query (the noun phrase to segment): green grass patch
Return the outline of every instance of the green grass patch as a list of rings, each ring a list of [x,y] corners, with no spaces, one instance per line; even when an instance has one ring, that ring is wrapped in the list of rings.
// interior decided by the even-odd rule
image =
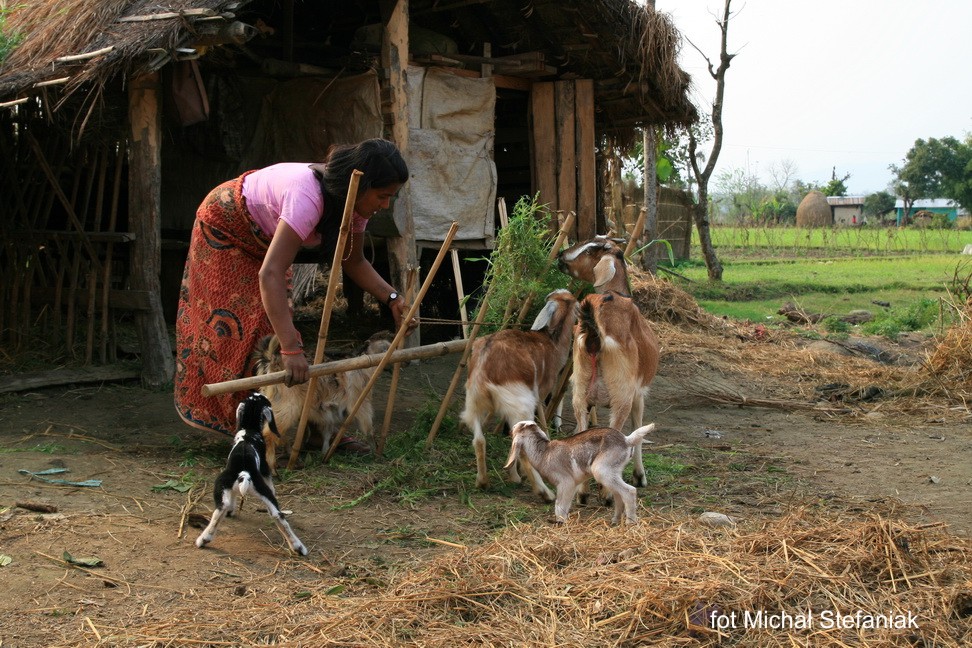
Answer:
[[[958,277],[968,274],[968,268],[953,255],[923,254],[897,257],[851,257],[820,259],[752,259],[724,262],[723,282],[709,282],[704,264],[697,262],[680,266],[679,272],[693,281],[678,284],[695,297],[702,307],[713,314],[739,320],[778,323],[786,321],[777,312],[784,303],[791,302],[806,312],[840,316],[855,310],[869,310],[875,317],[875,323],[861,328],[862,332],[887,336],[894,328],[888,321],[895,320],[899,331],[916,330],[930,331],[948,322],[948,309],[942,308],[942,299],[947,298]],[[835,333],[850,332],[832,319],[824,327]],[[877,333],[870,331],[883,321]],[[890,304],[887,308],[874,302]]]
[[[955,229],[843,227],[821,228],[800,228],[791,226],[775,227],[748,227],[712,226],[711,231],[712,241],[717,250],[750,255],[779,255],[791,257],[810,256],[823,252],[828,255],[839,253],[855,255],[874,255],[953,252],[961,252],[965,245],[972,242],[972,231]],[[693,245],[698,245],[697,230],[693,234]]]

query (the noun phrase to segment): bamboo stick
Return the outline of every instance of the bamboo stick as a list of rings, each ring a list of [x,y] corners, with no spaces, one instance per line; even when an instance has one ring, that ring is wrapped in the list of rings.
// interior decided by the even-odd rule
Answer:
[[[464,340],[469,337],[468,315],[465,302],[465,296],[463,288],[460,265],[459,264],[458,251],[454,249],[450,251],[453,271],[457,294],[460,312],[461,328]]]
[[[101,321],[99,347],[99,356],[102,363],[106,363],[108,358],[108,342],[109,332],[108,328],[110,311],[109,310],[109,299],[112,261],[114,244],[108,241],[106,249],[105,261],[103,266],[101,304]],[[109,219],[107,231],[114,233],[116,226],[121,183],[122,164],[125,151],[123,143],[119,142],[117,146],[111,201],[109,211]]]
[[[401,362],[396,362],[393,367],[392,373],[382,426],[378,440],[376,444],[376,456],[382,456],[387,437],[389,431],[395,403],[397,396],[397,391],[401,369]],[[414,296],[414,292],[418,269],[416,268],[411,268],[408,274],[407,283],[405,291],[405,297],[408,303],[412,303]]]
[[[484,321],[493,287],[496,284],[491,284],[481,302],[468,339],[464,341],[463,354],[451,380],[441,404],[435,420],[430,428],[425,445],[426,450],[430,449],[447,411],[463,371],[467,365],[472,348],[479,331]]]
[[[418,311],[419,307],[433,280],[458,230],[459,222],[454,220],[447,234],[438,254],[431,267],[415,301],[411,306],[407,315],[403,318],[401,326],[385,355],[375,370],[348,414],[346,419],[335,435],[330,447],[324,458],[325,461],[329,460],[342,440],[345,431],[351,421],[357,413],[384,368],[408,331],[408,324]]]
[[[355,201],[357,197],[358,186],[363,172],[356,169],[352,171],[349,183],[349,187],[339,232],[338,240],[331,265],[324,305],[322,313],[315,353],[314,364],[319,364],[323,359],[329,328],[331,314],[336,297],[337,284],[341,271],[341,264],[350,231]],[[296,465],[303,442],[310,411],[315,404],[317,377],[311,375],[287,468],[291,469]]]
[[[633,227],[628,241],[624,251],[624,256],[627,257],[635,248],[639,239],[642,236],[646,217],[647,210],[643,207],[639,210],[639,215]]]
[[[96,267],[96,260],[92,260],[89,270],[89,287],[87,309],[87,331],[85,353],[85,363],[90,364],[93,359],[96,317],[97,293],[97,282],[100,269]],[[97,232],[101,230],[101,217],[104,204],[104,194],[107,171],[108,152],[106,148],[99,157],[98,174],[98,180],[94,210],[92,216],[92,231]]]
[[[283,383],[286,378],[286,371],[278,371],[262,375],[250,376],[217,383],[206,384],[201,389],[202,395],[208,397],[228,393],[258,389],[264,386]],[[462,351],[468,341],[460,340],[448,341],[395,351],[390,358],[390,362],[403,362],[431,358]],[[377,366],[385,356],[381,354],[370,354],[310,366],[310,375],[319,377],[352,370]]]

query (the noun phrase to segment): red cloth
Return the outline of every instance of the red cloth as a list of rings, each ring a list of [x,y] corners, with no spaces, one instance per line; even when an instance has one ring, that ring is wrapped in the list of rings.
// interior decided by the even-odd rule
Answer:
[[[242,181],[248,172],[213,189],[198,208],[181,287],[176,325],[175,405],[179,415],[187,424],[232,435],[236,429],[235,412],[243,395],[239,392],[210,397],[201,396],[202,385],[237,379],[250,374],[249,357],[257,340],[273,332],[261,299],[258,274],[270,241],[252,221],[242,194]]]

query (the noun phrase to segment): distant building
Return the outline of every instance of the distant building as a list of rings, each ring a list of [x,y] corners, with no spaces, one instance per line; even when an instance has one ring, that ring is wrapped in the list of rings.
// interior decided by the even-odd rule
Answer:
[[[832,211],[834,225],[843,226],[858,226],[864,223],[863,212],[864,196],[828,196],[826,199]]]
[[[969,216],[968,212],[953,201],[946,199],[922,199],[914,201],[911,207],[911,216],[913,219],[918,212],[926,212],[929,214],[945,214],[949,220],[954,222],[959,216]],[[895,206],[896,221],[900,226],[904,218],[904,201],[901,199],[896,199]]]

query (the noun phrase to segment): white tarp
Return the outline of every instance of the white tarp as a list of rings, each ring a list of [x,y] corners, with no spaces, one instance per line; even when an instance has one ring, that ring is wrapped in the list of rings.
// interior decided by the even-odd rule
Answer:
[[[492,156],[495,133],[495,87],[492,80],[461,77],[438,69],[412,66],[408,70],[409,100],[409,140],[407,156],[411,176],[409,185],[416,241],[442,241],[452,222],[457,219],[460,224],[456,241],[477,241],[491,247],[494,234],[494,207],[496,195],[497,175]]]

